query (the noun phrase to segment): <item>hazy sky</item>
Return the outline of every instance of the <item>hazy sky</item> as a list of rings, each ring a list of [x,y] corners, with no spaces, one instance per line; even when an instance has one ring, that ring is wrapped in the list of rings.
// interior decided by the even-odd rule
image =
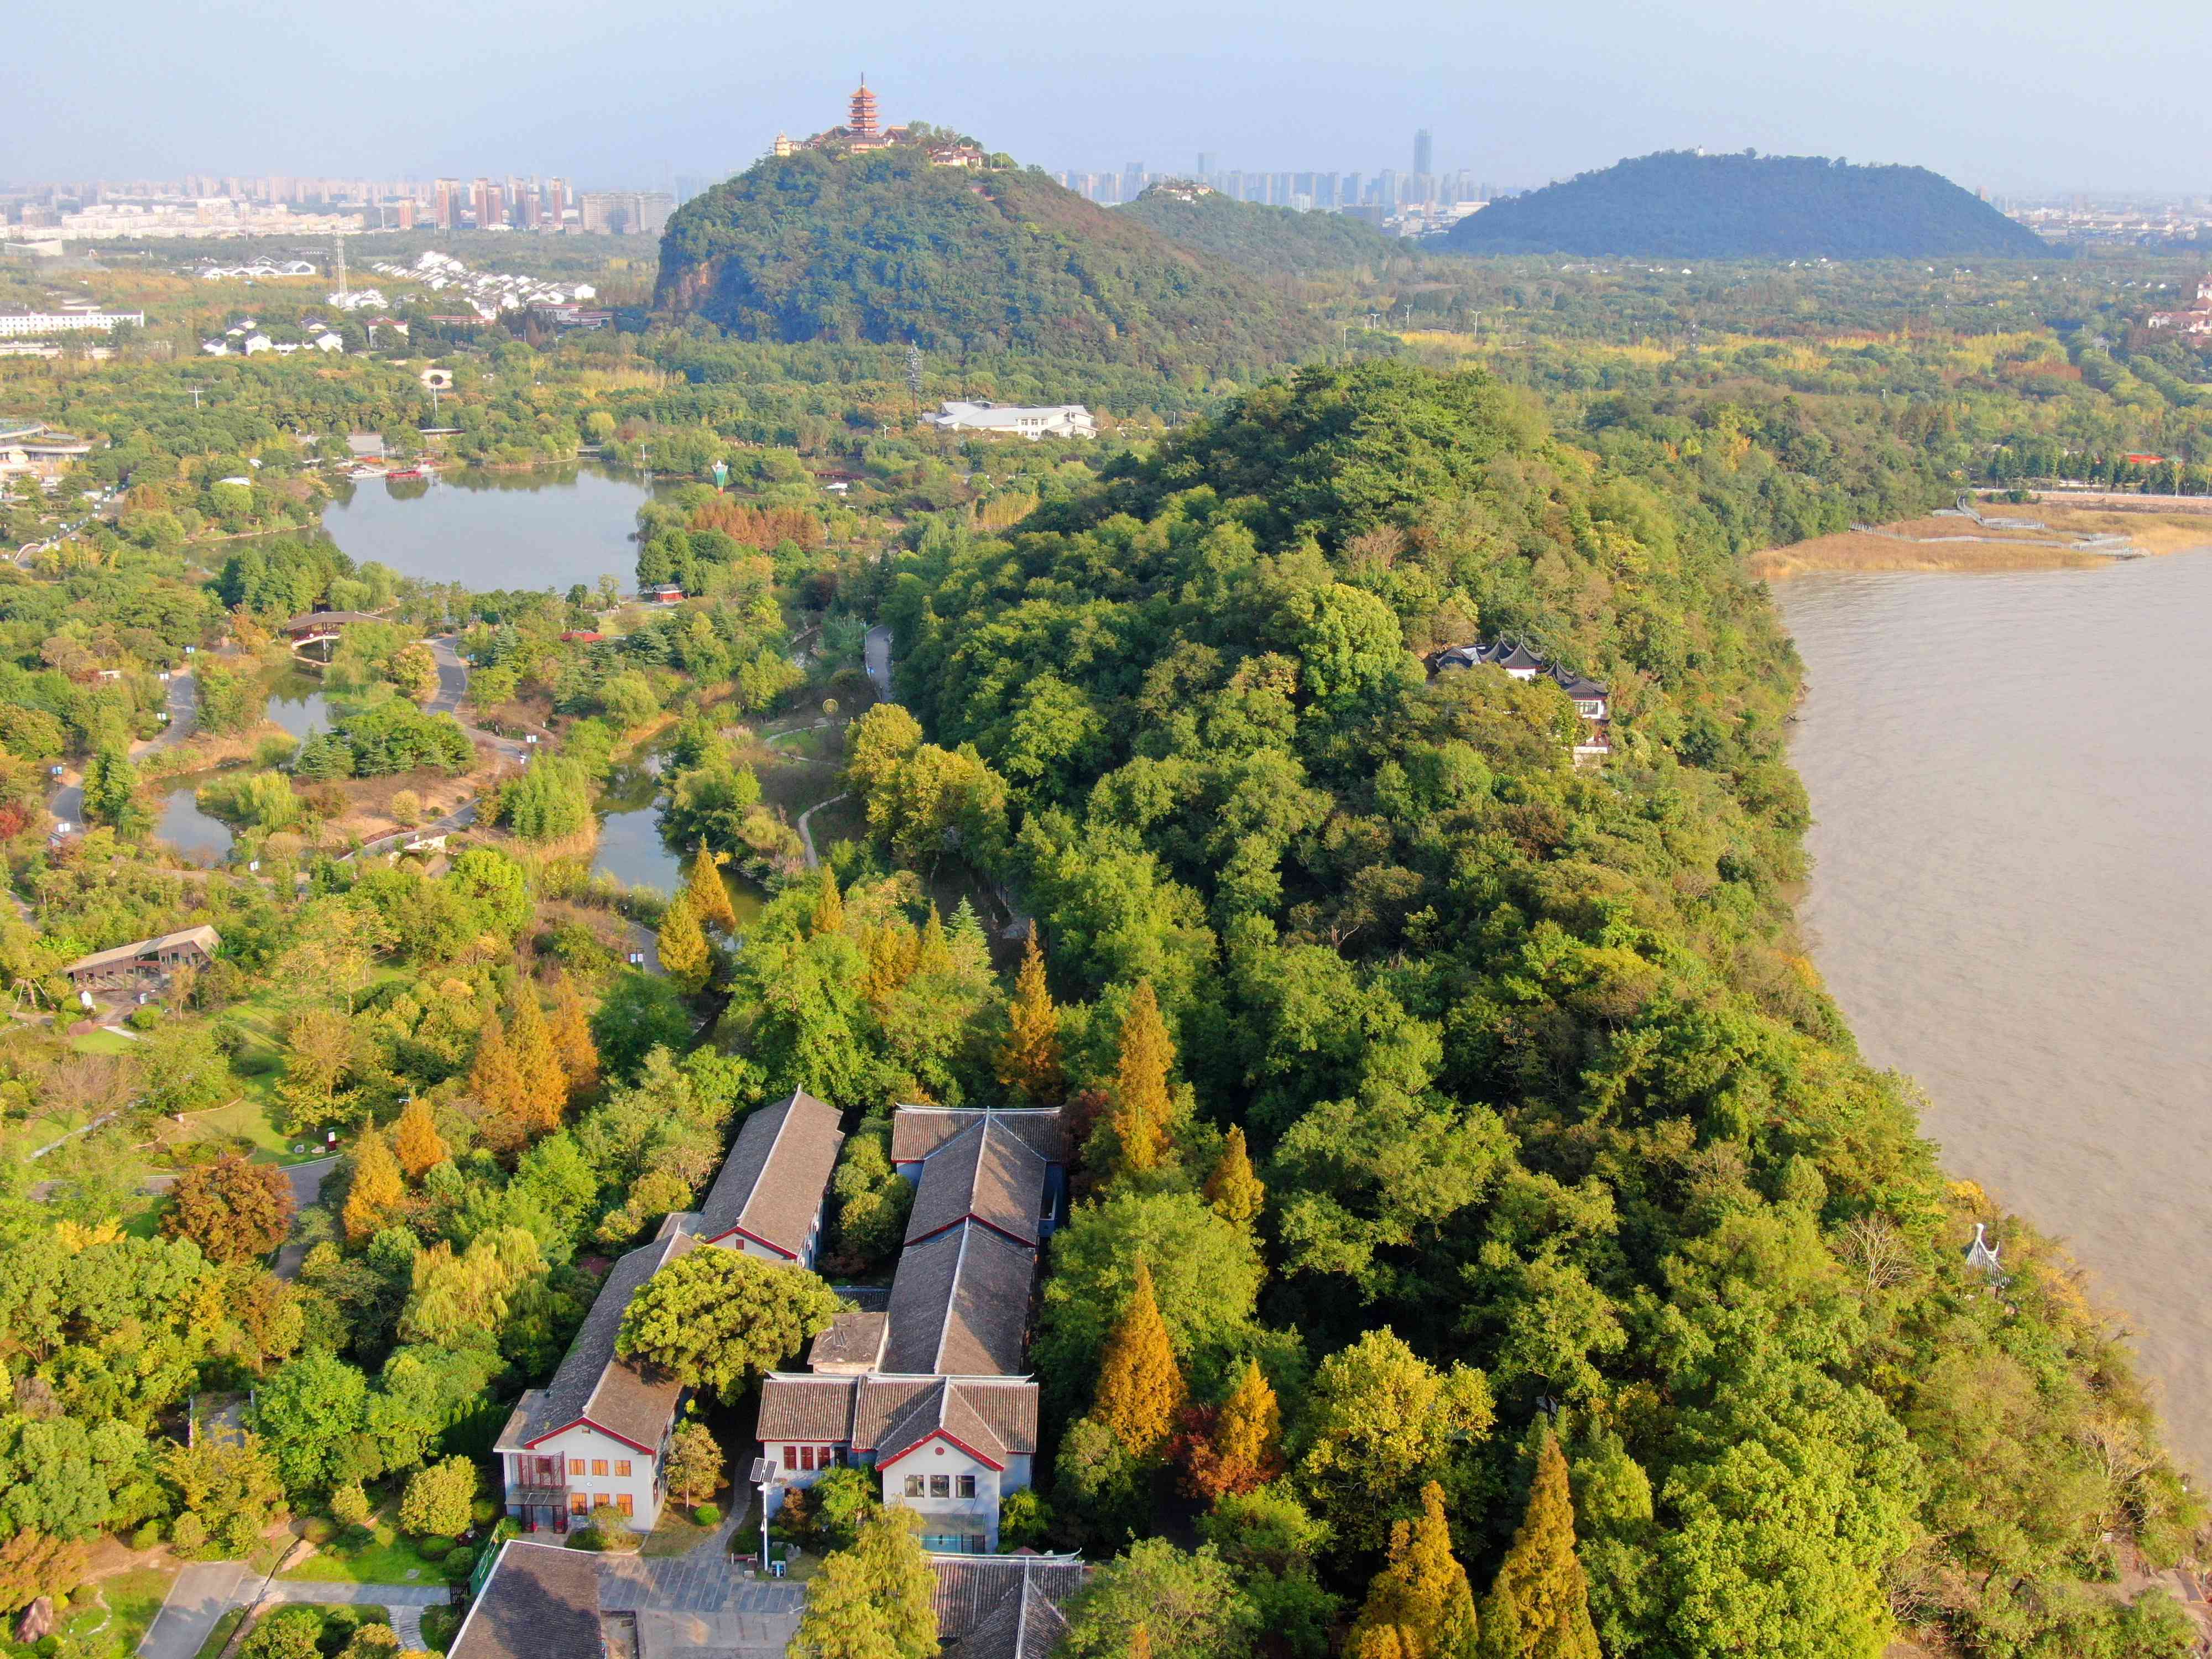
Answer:
[[[2212,17],[2203,0],[2143,0],[2114,15],[2057,0],[1708,0],[1699,4],[1582,3],[1325,5],[1309,0],[1131,0],[1109,6],[707,3],[705,0],[358,0],[344,5],[270,0],[106,0],[40,8],[35,46],[0,63],[0,179],[173,176],[189,171],[404,175],[559,173],[583,185],[659,182],[665,173],[705,173],[749,165],[781,129],[802,136],[842,119],[842,96],[865,69],[888,121],[917,118],[956,127],[1048,168],[1189,170],[1202,149],[1224,168],[1363,170],[1409,167],[1412,130],[1433,129],[1437,167],[1529,185],[1654,149],[1691,146],[1917,162],[1991,191],[2120,187],[2212,193]]]

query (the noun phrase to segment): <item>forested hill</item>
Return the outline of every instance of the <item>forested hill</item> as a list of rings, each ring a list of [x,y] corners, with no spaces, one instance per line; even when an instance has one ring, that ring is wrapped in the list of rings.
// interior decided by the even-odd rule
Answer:
[[[1170,188],[1153,186],[1118,213],[1138,221],[1180,246],[1257,275],[1273,276],[1363,268],[1379,270],[1394,252],[1403,254],[1406,247],[1360,222],[1334,213],[1299,213],[1289,209],[1237,201],[1217,191],[1189,199]]]
[[[1672,150],[1631,160],[1493,204],[1457,223],[1444,239],[1447,248],[1471,253],[1536,253],[1712,258],[1772,257],[1853,258],[1955,257],[2039,258],[2051,256],[2040,238],[1966,191],[1928,169],[1900,166],[1854,166],[1825,158],[1716,155]]]
[[[1055,1504],[1073,1535],[1116,1548],[1145,1474],[1115,1463],[1090,1416],[1101,1324],[1142,1260],[1193,1400],[1221,1401],[1254,1357],[1279,1392],[1288,1474],[1267,1499],[1269,1535],[1322,1538],[1321,1590],[1361,1596],[1396,1520],[1422,1515],[1428,1481],[1477,1586],[1499,1570],[1547,1435],[1566,1450],[1581,1570],[1605,1655],[1875,1659],[1903,1625],[1936,1627],[1933,1650],[1981,1655],[2180,1655],[2193,1635],[2178,1606],[2105,1594],[2118,1551],[2171,1562],[2203,1516],[2166,1459],[2127,1357],[2063,1255],[1939,1169],[1904,1080],[1866,1066],[1796,939],[1787,894],[1802,875],[1806,802],[1784,749],[1799,667],[1764,590],[1744,580],[1720,519],[1554,436],[1524,396],[1489,380],[1383,362],[1271,385],[997,538],[947,514],[882,571],[911,710],[871,711],[854,750],[871,823],[898,823],[961,776],[963,851],[1019,893],[1049,951],[1073,1075],[1100,1079],[1081,1181],[1097,1197],[1054,1241],[1035,1360],[1063,1440]],[[1432,647],[1503,635],[1611,685],[1613,757],[1598,770],[1570,763],[1578,715],[1556,687],[1485,669],[1424,674]],[[1156,994],[1180,1054],[1175,1108],[1149,1119],[1125,1102],[1130,1037]],[[1271,1609],[1319,1593],[1237,1531],[1257,1497],[1205,1522]],[[1265,1195],[1224,1209],[1231,1129],[1248,1141]],[[1962,1259],[1978,1219],[2003,1247],[2002,1281]],[[1493,1652],[1589,1655],[1595,1644],[1522,1643],[1509,1625]]]
[[[664,235],[656,304],[674,313],[699,314],[744,337],[787,342],[914,342],[930,352],[1049,351],[1163,368],[1240,373],[1297,358],[1319,342],[1317,325],[1279,305],[1243,274],[1176,246],[1139,220],[1096,207],[1035,170],[933,167],[918,146],[862,154],[808,151],[767,160],[681,207]]]

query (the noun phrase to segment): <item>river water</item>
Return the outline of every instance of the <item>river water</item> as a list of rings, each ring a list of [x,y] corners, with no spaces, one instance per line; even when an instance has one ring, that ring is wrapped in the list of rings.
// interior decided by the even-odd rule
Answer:
[[[1803,915],[1818,963],[1873,1063],[1910,1073],[1929,1093],[1925,1130],[1942,1145],[1946,1166],[2070,1243],[2102,1301],[2124,1315],[2167,1413],[2172,1443],[2199,1471],[2212,1472],[2212,1426],[2197,1412],[2212,1385],[2212,666],[2203,630],[2212,612],[2212,554],[2193,554],[2087,570],[1983,574],[1856,574],[1811,575],[1779,584],[1776,593],[1807,666],[1809,690],[1792,751],[1818,822],[1808,841],[1815,871]]]
[[[344,487],[325,509],[324,526],[339,547],[357,562],[379,561],[404,574],[439,582],[459,582],[476,591],[553,588],[564,592],[576,582],[594,586],[601,574],[615,576],[627,592],[635,580],[635,514],[650,493],[642,481],[588,465],[575,465],[512,473],[451,471],[434,482],[374,480]]]

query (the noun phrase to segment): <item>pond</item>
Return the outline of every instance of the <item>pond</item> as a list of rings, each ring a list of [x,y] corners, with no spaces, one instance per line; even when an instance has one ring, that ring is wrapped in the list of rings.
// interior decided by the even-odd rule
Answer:
[[[196,804],[196,790],[215,775],[203,772],[179,779],[162,796],[161,808],[155,823],[155,835],[199,865],[210,866],[220,862],[228,855],[235,839],[232,828],[201,810]]]
[[[458,582],[473,590],[568,588],[612,574],[627,592],[634,581],[635,511],[649,497],[648,485],[634,477],[586,464],[512,473],[454,470],[431,482],[374,480],[343,487],[324,512],[324,525],[338,546],[357,562],[379,561],[404,574],[436,582]]]
[[[690,857],[670,848],[659,832],[658,757],[649,757],[643,764],[617,767],[610,775],[599,801],[601,830],[591,872],[614,877],[628,885],[648,888],[672,895],[687,880]],[[726,872],[726,882],[741,928],[757,917],[764,907],[764,896],[748,882]]]
[[[331,721],[319,680],[311,674],[289,670],[279,676],[271,687],[266,709],[267,718],[295,738],[304,739],[311,731],[329,730]]]

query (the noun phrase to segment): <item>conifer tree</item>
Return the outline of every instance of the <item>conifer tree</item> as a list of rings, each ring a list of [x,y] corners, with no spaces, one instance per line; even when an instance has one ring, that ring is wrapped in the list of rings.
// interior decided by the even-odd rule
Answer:
[[[684,993],[695,995],[705,989],[711,977],[713,962],[710,947],[687,892],[678,894],[665,909],[659,933],[659,951],[662,969]]]
[[[953,965],[953,959],[943,921],[936,905],[933,901],[921,932],[915,971],[917,975],[937,975],[949,972]]]
[[[380,1132],[373,1127],[365,1132],[355,1147],[353,1177],[341,1217],[349,1240],[357,1243],[374,1237],[402,1206],[405,1194],[400,1168]]]
[[[1164,1443],[1185,1401],[1185,1383],[1173,1353],[1168,1329],[1159,1311],[1150,1268],[1139,1256],[1131,1298],[1111,1331],[1103,1357],[1092,1418],[1108,1430],[1129,1455],[1143,1459],[1156,1455]]]
[[[1255,1361],[1249,1360],[1236,1388],[1214,1416],[1211,1431],[1194,1440],[1189,1448],[1190,1484],[1209,1498],[1254,1491],[1282,1473],[1286,1464],[1281,1449],[1281,1418],[1278,1397]]]
[[[1566,1461],[1554,1437],[1546,1431],[1538,1455],[1536,1472],[1523,1518],[1498,1573],[1490,1598],[1498,1624],[1489,1631],[1490,1651],[1504,1659],[1597,1659],[1600,1650],[1589,1609],[1587,1578],[1577,1555],[1571,1493]]]
[[[1042,951],[1033,922],[1030,927],[1009,1014],[1009,1034],[996,1059],[998,1080],[1036,1106],[1057,1103],[1064,1092],[1065,1080],[1061,1065],[1058,1012],[1048,988]]]
[[[1127,1659],[1153,1659],[1153,1649],[1147,1626],[1139,1623],[1131,1630]]]
[[[563,971],[557,982],[550,1030],[555,1049],[566,1075],[571,1099],[586,1095],[596,1088],[599,1077],[599,1059],[581,995],[569,975]]]
[[[1421,1516],[1394,1522],[1386,1565],[1376,1577],[1346,1647],[1355,1659],[1476,1659],[1478,1620],[1471,1588],[1463,1565],[1454,1557],[1441,1486],[1432,1480],[1423,1487]]]
[[[822,872],[820,887],[811,920],[811,933],[815,936],[842,932],[844,922],[844,908],[835,872],[824,866]]]
[[[1151,982],[1139,981],[1120,1031],[1118,1059],[1113,1091],[1112,1123],[1124,1172],[1141,1174],[1156,1168],[1166,1151],[1171,1103],[1168,1079],[1176,1055]]]
[[[568,1096],[568,1076],[561,1064],[533,985],[526,978],[519,986],[509,1041],[521,1077],[525,1120],[534,1131],[547,1132],[558,1126]]]
[[[1231,1127],[1221,1154],[1205,1184],[1205,1196],[1217,1214],[1239,1228],[1249,1229],[1255,1223],[1265,1198],[1265,1188],[1257,1177],[1248,1153],[1246,1137],[1241,1126]]]
[[[437,1132],[428,1102],[418,1096],[408,1103],[397,1122],[394,1141],[398,1161],[409,1181],[419,1181],[430,1169],[448,1158],[448,1149]]]
[[[717,861],[702,836],[699,839],[689,876],[686,890],[691,899],[694,909],[702,925],[733,935],[737,927],[737,916]]]
[[[482,1105],[489,1121],[519,1131],[527,1117],[527,1094],[524,1076],[496,1010],[489,1014],[482,1029],[469,1079],[470,1091]]]

